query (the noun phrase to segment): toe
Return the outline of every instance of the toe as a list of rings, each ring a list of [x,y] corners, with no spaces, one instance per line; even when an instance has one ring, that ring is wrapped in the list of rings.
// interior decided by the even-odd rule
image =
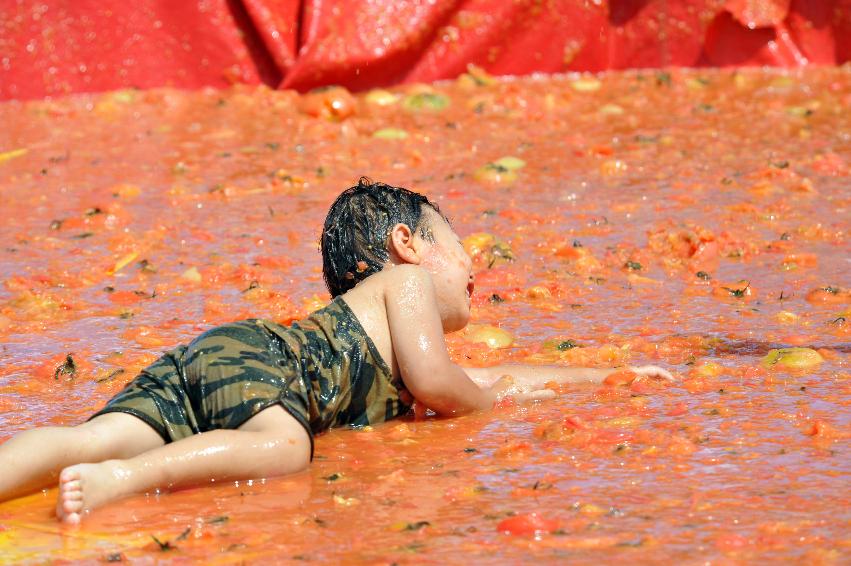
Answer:
[[[62,507],[63,511],[67,514],[76,514],[82,511],[83,503],[82,505],[82,500],[64,500],[62,503]]]
[[[79,470],[76,469],[76,467],[68,467],[61,471],[59,479],[61,484],[79,480],[80,478]]]
[[[73,490],[71,491],[66,491],[61,494],[61,498],[65,501],[81,501],[83,498],[83,492],[80,490]]]
[[[76,492],[82,492],[81,482],[78,480],[73,480],[71,481],[65,482],[60,485],[60,490],[63,496]]]

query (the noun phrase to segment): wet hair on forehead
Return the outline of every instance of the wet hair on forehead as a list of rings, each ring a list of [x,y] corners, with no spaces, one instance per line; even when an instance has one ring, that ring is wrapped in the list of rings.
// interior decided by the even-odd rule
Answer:
[[[400,223],[405,224],[427,241],[435,241],[426,212],[430,208],[448,223],[438,207],[425,196],[407,189],[373,181],[366,177],[361,177],[356,185],[342,192],[331,206],[325,220],[320,241],[323,263],[323,276],[330,293],[335,297],[351,289],[360,281],[381,270],[390,257],[388,250],[388,237],[393,226]]]

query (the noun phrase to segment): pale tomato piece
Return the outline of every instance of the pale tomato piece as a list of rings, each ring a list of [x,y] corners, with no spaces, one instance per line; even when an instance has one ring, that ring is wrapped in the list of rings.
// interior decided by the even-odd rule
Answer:
[[[795,348],[772,349],[768,353],[762,360],[762,365],[766,367],[778,367],[790,369],[805,369],[817,366],[825,360],[816,350],[808,348],[794,347]]]
[[[495,163],[490,163],[478,169],[473,173],[473,178],[477,181],[484,184],[499,186],[505,186],[510,185],[516,181],[518,177],[516,171]]]
[[[300,98],[298,107],[301,112],[308,115],[333,121],[341,121],[355,114],[356,101],[348,90],[339,86],[331,86],[315,89],[305,94]]]
[[[468,341],[476,343],[482,343],[493,349],[506,348],[512,345],[513,341],[513,336],[508,332],[500,328],[489,325],[471,325],[466,332],[466,337]]]
[[[395,104],[400,99],[399,95],[384,89],[372,89],[365,95],[364,99],[367,103],[378,106],[389,106]]]

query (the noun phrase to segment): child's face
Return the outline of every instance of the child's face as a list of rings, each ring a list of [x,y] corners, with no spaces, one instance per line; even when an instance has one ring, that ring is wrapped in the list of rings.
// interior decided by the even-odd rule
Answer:
[[[473,283],[472,262],[458,237],[447,222],[431,208],[427,208],[425,214],[429,215],[427,220],[435,241],[428,242],[421,266],[431,274],[435,289],[443,328],[446,333],[464,328],[469,320]]]

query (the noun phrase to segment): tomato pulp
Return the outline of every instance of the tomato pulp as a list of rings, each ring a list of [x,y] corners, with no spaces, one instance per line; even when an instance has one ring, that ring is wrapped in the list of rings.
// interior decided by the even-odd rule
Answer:
[[[626,379],[607,387],[556,386],[557,399],[453,419],[409,419],[365,429],[333,431],[319,437],[310,471],[292,478],[246,481],[132,498],[94,512],[79,530],[66,531],[51,518],[54,491],[0,505],[0,555],[13,562],[52,559],[217,562],[285,560],[384,563],[659,562],[766,562],[839,563],[848,561],[849,307],[848,188],[851,165],[851,69],[844,67],[795,71],[739,70],[639,71],[590,76],[450,82],[349,96],[330,89],[326,99],[264,89],[127,91],[0,105],[0,241],[0,433],[4,438],[29,427],[81,422],[163,351],[218,323],[251,316],[293,321],[326,302],[316,244],[325,212],[335,196],[362,175],[425,192],[439,203],[475,256],[474,330],[447,337],[450,354],[463,365],[512,362],[610,367],[653,362],[671,368],[680,378],[674,385]],[[531,536],[507,536],[502,530],[528,530],[517,517],[540,519]],[[481,334],[496,326],[501,339]]]

